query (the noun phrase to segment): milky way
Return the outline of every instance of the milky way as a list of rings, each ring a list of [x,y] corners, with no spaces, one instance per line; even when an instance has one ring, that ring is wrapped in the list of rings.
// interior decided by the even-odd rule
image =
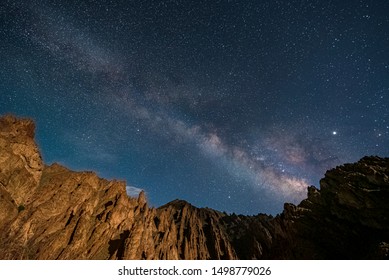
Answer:
[[[37,124],[37,138],[46,162],[59,162],[77,170],[94,170],[102,177],[126,180],[128,193],[133,196],[145,189],[151,205],[158,206],[177,198],[184,199],[200,207],[211,207],[222,211],[248,214],[281,212],[284,202],[298,202],[306,196],[306,187],[312,184],[318,186],[326,170],[366,155],[389,156],[389,42],[389,3],[385,1],[276,1],[5,1],[0,8],[2,28],[0,32],[0,113],[10,113],[33,118]]]

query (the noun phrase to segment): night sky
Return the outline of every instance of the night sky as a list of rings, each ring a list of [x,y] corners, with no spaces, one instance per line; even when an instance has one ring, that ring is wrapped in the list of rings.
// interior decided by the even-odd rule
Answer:
[[[130,194],[145,189],[151,205],[159,206],[177,198],[184,199],[199,207],[209,207],[230,213],[251,214],[263,213],[274,214],[281,212],[285,201],[296,203],[305,198],[307,185],[318,185],[326,170],[347,162],[354,162],[366,155],[389,156],[389,1],[214,1],[132,1],[126,0],[104,1],[16,1],[2,0],[0,6],[0,114],[8,113],[33,118],[37,126],[36,137],[46,163],[59,162],[74,170],[95,170],[102,178],[126,180]]]

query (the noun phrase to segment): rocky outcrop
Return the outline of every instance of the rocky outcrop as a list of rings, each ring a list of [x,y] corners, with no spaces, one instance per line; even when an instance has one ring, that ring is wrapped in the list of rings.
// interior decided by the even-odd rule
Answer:
[[[233,246],[239,258],[246,259],[362,259],[370,258],[375,259],[388,258],[389,230],[389,158],[384,159],[377,157],[366,157],[354,164],[347,164],[328,171],[320,183],[321,187],[319,190],[312,186],[308,188],[308,198],[304,200],[297,206],[290,204],[285,204],[283,212],[275,218],[271,218],[265,215],[250,217],[241,216],[236,218],[231,222],[232,217],[226,217],[230,226],[229,236],[232,238]],[[240,229],[239,234],[235,233],[235,228]]]
[[[347,259],[380,258],[385,255],[385,245],[389,240],[389,158],[383,159],[376,157],[366,157],[354,164],[346,164],[327,172],[320,183],[320,191],[313,187],[308,188],[308,199],[302,201],[298,207],[289,204],[280,219],[284,225],[288,225],[289,232],[294,232],[290,237],[294,241],[290,247],[290,256],[298,258],[318,258],[322,259],[333,258]],[[301,250],[301,246],[307,247],[306,252]],[[386,252],[385,259],[389,257]]]
[[[225,225],[221,219],[226,215],[211,209],[199,209],[182,200],[175,200],[157,209],[157,214],[155,218],[158,233],[155,240],[159,259],[236,259],[237,257],[225,229]]]
[[[23,203],[25,199],[28,199],[28,194],[32,186],[36,186],[40,179],[43,167],[42,159],[34,140],[34,136],[35,124],[30,120],[18,120],[11,116],[0,118],[0,147],[1,151],[0,158],[1,171],[0,176],[0,186],[2,186],[4,190],[11,194],[17,204]]]
[[[110,181],[100,178],[94,172],[75,172],[57,164],[45,166],[34,140],[34,123],[30,120],[7,116],[0,119],[0,259],[365,259],[388,259],[389,254],[389,158],[366,157],[354,164],[347,164],[328,171],[320,184],[320,190],[313,187],[308,187],[308,197],[298,205],[286,204],[283,212],[275,217],[262,214],[254,216],[230,215],[207,208],[197,208],[182,200],[176,200],[156,209],[149,207],[143,191],[138,198],[128,197],[125,190],[126,184],[120,181]]]

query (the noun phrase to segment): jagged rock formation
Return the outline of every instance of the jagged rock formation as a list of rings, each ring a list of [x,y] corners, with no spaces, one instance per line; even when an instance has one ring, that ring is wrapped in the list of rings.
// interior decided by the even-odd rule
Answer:
[[[75,172],[57,164],[45,167],[34,139],[34,123],[30,120],[7,116],[0,119],[0,259],[359,259],[370,258],[374,259],[389,258],[389,158],[366,157],[357,163],[341,166],[327,172],[319,190],[314,187],[308,187],[308,198],[298,205],[286,204],[283,213],[274,217],[262,214],[255,216],[230,215],[206,208],[197,208],[184,201],[176,200],[156,209],[149,207],[143,192],[136,198],[128,197],[125,190],[125,182],[101,180],[94,172]]]

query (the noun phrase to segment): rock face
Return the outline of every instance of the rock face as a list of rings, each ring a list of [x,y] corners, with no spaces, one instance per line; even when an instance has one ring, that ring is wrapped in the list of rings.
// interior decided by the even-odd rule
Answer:
[[[206,208],[197,208],[184,201],[176,200],[156,209],[148,206],[144,192],[137,198],[128,197],[125,190],[126,182],[101,180],[94,172],[75,172],[57,164],[45,167],[34,139],[34,123],[30,120],[7,116],[0,119],[0,259],[389,259],[389,158],[366,157],[354,164],[343,165],[327,172],[319,190],[314,187],[308,187],[308,197],[298,205],[286,204],[283,212],[275,217],[262,214],[255,216],[230,215]]]

